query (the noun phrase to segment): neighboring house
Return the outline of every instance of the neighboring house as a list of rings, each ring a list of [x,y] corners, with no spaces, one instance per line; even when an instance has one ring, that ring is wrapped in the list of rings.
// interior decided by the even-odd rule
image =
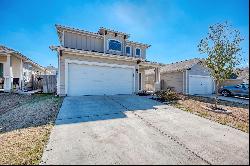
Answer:
[[[220,85],[221,86],[229,86],[245,83],[249,83],[249,68],[247,67],[243,67],[245,68],[236,68],[233,73],[230,77],[230,78],[223,81]]]
[[[237,79],[242,79],[244,83],[249,83],[249,67],[243,67],[245,68],[240,68],[236,69],[237,77]]]
[[[50,65],[46,67],[45,68],[45,69],[48,74],[46,75],[57,75],[57,70],[58,72],[57,68],[53,67],[55,66]]]
[[[167,64],[160,69],[161,89],[164,90],[164,89],[171,88],[178,92],[186,94],[210,94],[214,93],[215,88],[213,79],[211,78],[209,70],[203,64],[203,60],[201,59],[196,58],[194,59],[188,60],[174,63],[170,64]],[[152,83],[154,80],[153,70],[149,70],[145,72],[146,76],[145,82],[146,86],[146,90],[152,90],[153,85]]]
[[[128,94],[132,94],[144,89],[144,82],[145,76],[144,71],[152,68],[156,69],[154,73],[156,78],[154,83],[156,88],[159,88],[159,64],[147,61],[146,60],[146,50],[151,46],[146,44],[130,41],[127,39],[131,36],[125,33],[112,30],[101,27],[97,33],[95,33],[59,25],[56,25],[58,35],[61,46],[51,46],[50,49],[58,51],[58,85],[57,94],[62,95],[76,96],[83,95],[99,95]]]
[[[17,89],[15,90],[21,89],[23,90],[28,83],[31,82],[35,75],[45,74],[45,69],[41,66],[20,53],[20,52],[14,50],[1,45],[0,46],[0,90],[2,91],[9,92],[12,90]]]

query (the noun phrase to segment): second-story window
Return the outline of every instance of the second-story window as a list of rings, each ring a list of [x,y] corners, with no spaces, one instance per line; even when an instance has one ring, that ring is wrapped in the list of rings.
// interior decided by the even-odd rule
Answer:
[[[108,49],[111,50],[117,51],[121,51],[121,42],[120,42],[116,40],[109,40],[108,45]]]
[[[136,51],[136,56],[140,56],[141,54],[141,49],[137,48],[136,47],[135,53]]]
[[[132,47],[128,46],[126,48],[126,54],[131,55],[131,48]]]

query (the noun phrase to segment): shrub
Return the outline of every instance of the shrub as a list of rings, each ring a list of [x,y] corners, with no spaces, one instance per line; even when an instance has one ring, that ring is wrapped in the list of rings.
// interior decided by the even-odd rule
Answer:
[[[139,96],[146,96],[151,95],[145,90],[143,90],[137,93]]]
[[[164,90],[158,91],[155,93],[157,97],[159,97],[161,100],[166,101],[171,101],[180,99],[179,94],[174,91],[170,89],[166,89],[168,90]]]

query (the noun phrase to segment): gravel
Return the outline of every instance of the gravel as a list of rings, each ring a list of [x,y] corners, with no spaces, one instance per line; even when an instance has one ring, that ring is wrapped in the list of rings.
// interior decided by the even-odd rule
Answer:
[[[42,94],[29,95],[7,94],[0,94],[0,143],[0,164],[38,164],[40,160],[44,147],[47,142],[50,132],[52,128],[61,104],[64,98],[57,97],[52,95]]]

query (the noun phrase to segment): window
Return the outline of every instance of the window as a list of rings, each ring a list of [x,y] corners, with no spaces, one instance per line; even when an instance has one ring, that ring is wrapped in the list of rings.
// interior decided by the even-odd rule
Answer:
[[[121,42],[120,42],[116,40],[112,40],[114,39],[110,40],[109,39],[108,45],[108,49],[111,50],[117,51],[121,51]]]
[[[3,63],[0,63],[0,77],[3,77]]]
[[[141,54],[141,49],[137,48],[136,49],[136,56],[140,56]]]
[[[132,47],[128,46],[126,48],[126,54],[130,55],[131,53],[131,48]]]

